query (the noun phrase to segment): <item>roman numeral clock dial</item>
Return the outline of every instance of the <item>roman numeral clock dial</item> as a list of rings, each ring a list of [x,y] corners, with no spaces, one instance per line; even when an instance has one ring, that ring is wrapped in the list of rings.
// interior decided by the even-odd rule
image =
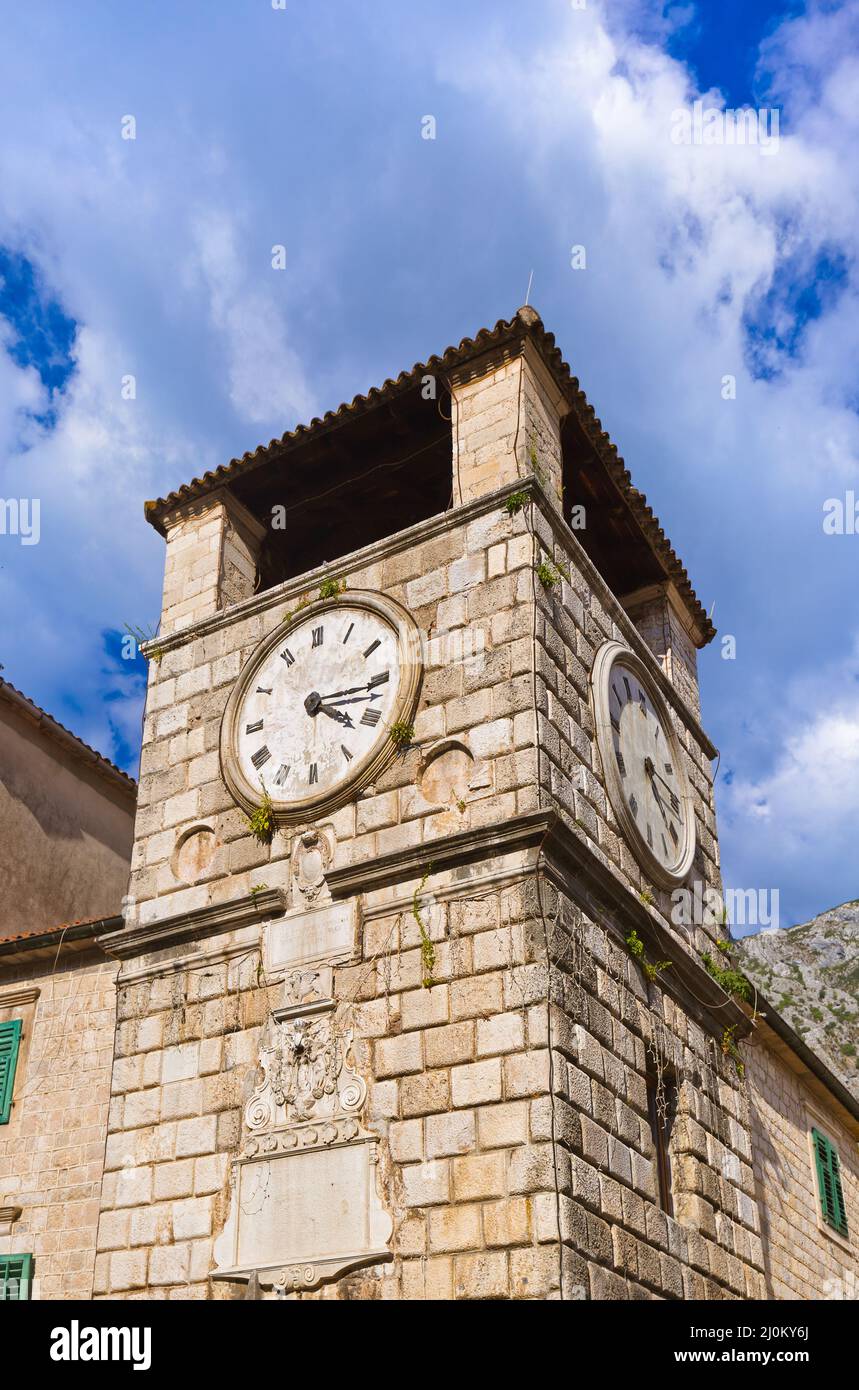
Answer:
[[[410,616],[388,596],[354,591],[315,603],[269,635],[250,657],[231,694],[221,728],[221,763],[225,781],[238,802],[250,811],[269,795],[280,823],[287,824],[309,821],[356,795],[362,786],[375,779],[396,753],[389,731],[395,722],[413,720],[422,674],[419,634]]]
[[[592,675],[592,695],[598,741],[608,795],[623,833],[650,879],[661,887],[674,887],[686,878],[695,853],[695,823],[689,787],[684,773],[682,753],[664,701],[645,663],[619,642],[607,642],[597,652]]]

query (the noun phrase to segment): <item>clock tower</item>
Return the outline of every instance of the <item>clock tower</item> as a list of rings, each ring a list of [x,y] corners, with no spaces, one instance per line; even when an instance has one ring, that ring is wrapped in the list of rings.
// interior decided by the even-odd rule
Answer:
[[[745,1090],[734,1057],[749,1021],[704,968],[719,929],[676,908],[720,884],[710,765],[715,752],[700,722],[695,654],[714,634],[686,573],[537,313],[527,308],[332,412],[146,506],[167,547],[162,622],[150,659],[133,868],[124,927],[108,943],[119,962],[116,1050],[96,1274],[96,1295],[216,1298],[562,1299],[759,1297],[764,1287]]]

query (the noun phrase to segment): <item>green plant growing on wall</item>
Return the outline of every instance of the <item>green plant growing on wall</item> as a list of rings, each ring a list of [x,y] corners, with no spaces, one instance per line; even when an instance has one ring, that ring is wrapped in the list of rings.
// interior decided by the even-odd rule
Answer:
[[[528,502],[529,498],[527,493],[523,491],[516,491],[509,496],[503,504],[503,508],[507,513],[511,517],[517,514]]]
[[[309,605],[311,599],[309,595],[304,595],[298,601],[295,607],[284,614],[282,621],[284,624],[288,623],[301,611]]]
[[[418,926],[420,937],[420,950],[422,973],[422,984],[424,988],[430,989],[435,982],[433,976],[436,959],[435,947],[429,935],[428,931],[421,915],[419,898],[427,882],[433,868],[430,864],[413,896],[412,913]]]
[[[530,465],[533,473],[537,478],[541,484],[545,484],[545,472],[540,463],[536,436],[532,434],[530,439],[528,453]]]
[[[331,578],[324,579],[320,587],[319,594],[319,598],[323,600],[335,598],[345,591],[347,587],[345,579],[341,581]]]
[[[263,793],[261,803],[246,820],[247,827],[252,836],[261,844],[270,845],[276,832],[276,826],[273,803],[263,783],[261,783]]]
[[[647,956],[644,943],[638,935],[637,931],[633,927],[628,934],[625,939],[629,953],[638,963],[649,982],[655,982],[658,976],[674,964],[670,960],[662,961],[650,961]]]
[[[733,1061],[737,1075],[742,1080],[745,1075],[745,1065],[736,1042],[736,1025],[725,1026],[722,1034],[721,1043],[722,1053]]]
[[[630,953],[635,959],[640,960],[645,957],[645,949],[644,944],[638,935],[636,930],[633,927],[626,938],[626,944]]]
[[[749,980],[742,972],[730,967],[724,967],[718,964],[709,953],[705,952],[700,956],[705,968],[711,976],[722,988],[727,994],[735,996],[745,1002],[750,1002],[753,995],[753,988]]]
[[[656,962],[644,961],[643,966],[644,973],[650,982],[654,982],[660,974],[672,966],[673,962],[669,960]]]
[[[652,892],[647,889],[643,889],[639,894],[640,901],[647,906],[652,906],[655,900]]]
[[[164,650],[158,645],[153,646],[149,652],[142,652],[143,645],[153,643],[158,636],[160,624],[148,631],[141,627],[137,627],[124,623],[124,631],[130,635],[136,642],[140,654],[146,660],[154,659],[159,665],[164,655]]]
[[[546,590],[551,590],[564,578],[569,582],[569,571],[566,565],[559,562],[554,563],[545,556],[536,567],[536,573],[541,583]]]
[[[412,744],[414,738],[415,728],[414,724],[402,719],[393,723],[390,727],[390,737],[398,752],[405,752]]]

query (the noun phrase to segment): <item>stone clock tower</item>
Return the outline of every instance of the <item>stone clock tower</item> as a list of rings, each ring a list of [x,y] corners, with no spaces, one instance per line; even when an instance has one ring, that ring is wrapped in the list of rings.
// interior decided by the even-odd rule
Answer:
[[[535,311],[528,310],[146,507],[167,548],[162,622],[150,666],[133,868],[125,926],[108,943],[120,961],[116,1057],[96,1274],[96,1295],[219,1298],[553,1299],[760,1296],[763,1282],[745,1092],[733,1058],[748,1021],[703,968],[715,928],[674,925],[672,893],[719,885],[710,742],[700,725],[695,654],[714,634],[682,566]]]

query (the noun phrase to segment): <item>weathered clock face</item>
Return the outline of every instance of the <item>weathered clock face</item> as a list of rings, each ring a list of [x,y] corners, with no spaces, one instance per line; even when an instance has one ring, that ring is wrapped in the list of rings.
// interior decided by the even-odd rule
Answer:
[[[607,784],[613,805],[637,855],[654,879],[666,886],[680,881],[689,870],[694,852],[694,819],[686,779],[680,762],[681,752],[663,704],[634,657],[612,642],[613,652],[604,652],[595,694],[601,749],[604,758]]]
[[[380,599],[364,605],[353,598],[313,606],[304,617],[274,634],[249,662],[233,696],[222,733],[222,762],[227,779],[243,802],[259,801],[266,792],[276,809],[303,809],[330,802],[375,766],[389,741],[391,725],[403,716],[416,687],[413,664],[404,652],[402,624],[392,606]]]

